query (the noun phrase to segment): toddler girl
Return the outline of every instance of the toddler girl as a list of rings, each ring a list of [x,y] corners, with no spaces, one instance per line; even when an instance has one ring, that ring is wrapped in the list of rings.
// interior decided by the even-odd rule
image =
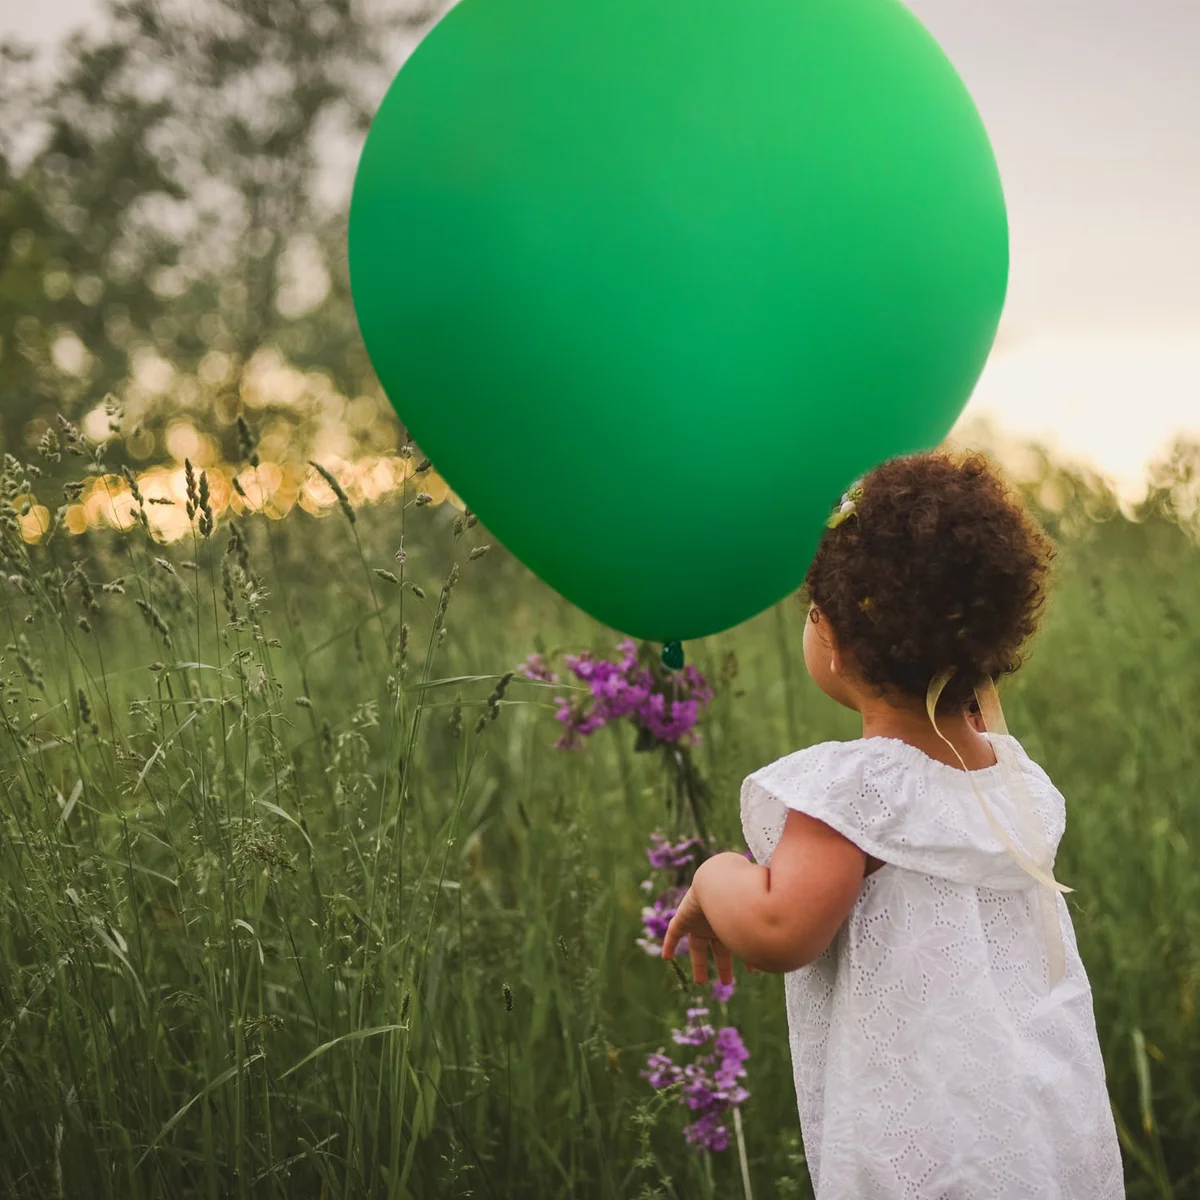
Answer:
[[[702,864],[664,939],[668,959],[685,933],[696,980],[705,980],[709,948],[726,983],[735,954],[757,969],[785,973],[790,1040],[804,1146],[818,1200],[1111,1200],[1124,1195],[1121,1165],[1086,975],[1052,862],[1065,825],[1065,801],[1043,772],[1004,731],[991,681],[1015,671],[1042,607],[1051,547],[981,458],[929,454],[891,460],[867,476],[833,516],[806,578],[811,605],[803,639],[806,667],[824,693],[862,716],[862,739],[813,745],[755,772],[742,786],[742,829],[759,866],[734,853],[717,855]]]

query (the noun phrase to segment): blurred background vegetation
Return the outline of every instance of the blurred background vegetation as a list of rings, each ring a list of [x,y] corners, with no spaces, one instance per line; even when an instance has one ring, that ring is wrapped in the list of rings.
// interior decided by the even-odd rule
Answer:
[[[288,0],[117,0],[105,27],[64,44],[52,65],[6,45],[0,65],[0,542],[6,647],[0,677],[0,1189],[9,1196],[729,1196],[736,1168],[695,1157],[637,1072],[686,1002],[676,980],[635,947],[646,836],[665,819],[662,765],[613,730],[580,757],[555,752],[547,693],[519,680],[498,707],[487,701],[499,679],[531,650],[610,648],[613,640],[495,548],[407,439],[372,375],[354,325],[343,247],[354,156],[396,61],[441,10],[417,5]],[[1200,1186],[1200,1044],[1199,809],[1195,797],[1200,626],[1200,449],[1181,442],[1154,470],[1144,502],[1124,509],[1102,478],[981,428],[961,434],[1002,457],[1061,546],[1060,588],[1036,654],[1009,694],[1011,724],[1068,795],[1070,822],[1060,861],[1090,975],[1132,1196],[1192,1196]],[[792,602],[687,653],[721,683],[699,756],[721,838],[737,841],[736,789],[742,774],[800,744],[855,732],[809,685],[798,659],[800,623]],[[730,1006],[751,1047],[747,1137],[760,1195],[806,1195],[778,980],[753,978]]]
[[[0,450],[28,454],[66,417],[94,444],[112,443],[107,468],[193,464],[216,468],[245,458],[236,418],[254,419],[258,459],[272,466],[254,480],[258,505],[282,489],[274,507],[281,513],[300,498],[307,460],[364,465],[348,482],[367,476],[365,499],[389,491],[405,469],[391,459],[405,435],[376,381],[357,331],[349,289],[344,238],[356,155],[393,70],[447,6],[436,0],[108,0],[105,23],[67,39],[49,58],[9,41],[0,50]],[[1194,447],[1183,446],[1157,471],[1156,512],[1167,502],[1192,519],[1196,514]],[[972,430],[973,440],[1000,445],[988,431]],[[177,495],[183,480],[177,474],[162,485]],[[91,525],[105,516],[98,504],[87,515]],[[127,521],[128,501],[109,515]],[[380,456],[385,468],[369,478]]]
[[[5,45],[0,68],[0,395],[4,396],[0,441],[11,452],[34,446],[61,412],[97,441],[111,433],[102,400],[110,392],[122,406],[123,451],[134,464],[189,456],[202,466],[236,454],[235,415],[248,408],[260,419],[262,457],[275,461],[395,450],[398,429],[373,378],[354,323],[344,255],[347,203],[357,149],[404,46],[436,17],[439,7],[403,1],[384,5],[296,0],[120,0],[103,31],[77,35],[59,50],[52,71],[19,46]]]

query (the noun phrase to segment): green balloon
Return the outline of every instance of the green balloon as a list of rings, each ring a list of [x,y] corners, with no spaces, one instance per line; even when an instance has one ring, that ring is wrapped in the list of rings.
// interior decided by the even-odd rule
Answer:
[[[450,484],[508,548],[569,600],[621,632],[664,642],[714,634],[767,608],[800,585],[827,517],[852,479],[886,458],[934,447],[949,432],[982,371],[1003,309],[1008,269],[1007,221],[1000,178],[983,123],[964,85],[929,33],[898,0],[557,0],[462,0],[425,39],[394,80],[372,124],[356,175],[348,230],[351,283],[362,335],[384,389],[418,443]]]

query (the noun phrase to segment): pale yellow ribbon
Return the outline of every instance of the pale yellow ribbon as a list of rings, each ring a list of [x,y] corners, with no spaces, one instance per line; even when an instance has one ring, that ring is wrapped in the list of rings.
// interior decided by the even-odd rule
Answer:
[[[1005,784],[1013,800],[1031,856],[1016,845],[996,816],[957,749],[938,727],[936,716],[937,703],[954,671],[950,669],[939,674],[930,684],[926,699],[927,711],[935,732],[949,746],[965,772],[990,828],[1014,862],[1038,883],[1036,891],[1045,942],[1051,991],[1062,979],[1065,972],[1065,951],[1059,918],[1056,893],[1070,893],[1072,889],[1056,881],[1053,874],[1053,860],[1044,826],[1029,794],[1020,765],[1012,763],[1009,745],[1000,739],[992,742]],[[1006,737],[1008,733],[994,682],[989,680],[975,691],[985,729],[990,733]]]

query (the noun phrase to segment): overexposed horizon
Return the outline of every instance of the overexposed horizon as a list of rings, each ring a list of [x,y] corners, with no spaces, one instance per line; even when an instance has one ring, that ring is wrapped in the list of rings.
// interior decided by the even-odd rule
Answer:
[[[1200,6],[1161,0],[905,0],[943,46],[971,90],[988,126],[1004,180],[1012,235],[1012,267],[1008,303],[996,347],[958,429],[982,419],[1013,438],[1036,440],[1071,460],[1085,462],[1111,479],[1127,500],[1139,495],[1146,469],[1179,436],[1200,436],[1200,158]],[[80,24],[103,21],[102,0],[47,0],[39,5],[5,5],[0,13],[0,36],[16,35],[52,51],[55,43]],[[353,153],[333,150],[334,171],[353,175]]]
[[[1092,464],[1115,483],[1124,499],[1140,495],[1146,469],[1179,436],[1200,436],[1200,144],[1200,6],[1154,0],[908,0],[962,74],[986,122],[1000,166],[1009,208],[1012,262],[1008,302],[996,346],[959,427],[983,418],[1012,435],[1038,440],[1068,458]]]

